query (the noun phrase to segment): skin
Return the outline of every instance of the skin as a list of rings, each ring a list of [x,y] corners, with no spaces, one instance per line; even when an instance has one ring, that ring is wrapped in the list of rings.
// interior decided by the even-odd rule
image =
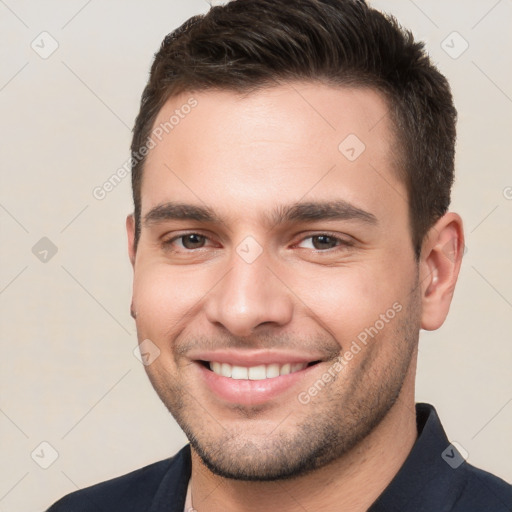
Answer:
[[[133,216],[127,218],[129,253],[134,270],[133,303],[139,342],[149,339],[161,350],[158,358],[145,368],[157,393],[191,440],[193,463],[191,484],[195,509],[200,512],[284,510],[336,510],[365,511],[390,482],[407,456],[417,436],[414,406],[414,382],[419,329],[439,329],[448,312],[461,262],[463,242],[462,221],[458,215],[448,212],[433,226],[424,241],[419,262],[415,261],[410,232],[406,189],[394,173],[393,137],[385,100],[370,89],[337,88],[317,83],[286,83],[246,95],[214,90],[182,94],[167,101],[154,125],[165,121],[193,95],[199,104],[148,153],[142,188],[142,232],[135,251]],[[288,350],[319,360],[293,387],[263,403],[233,403],[218,397],[205,383],[195,355],[203,349],[257,352]],[[268,223],[268,214],[279,204],[342,200],[374,216],[373,223],[356,218]],[[297,400],[300,393],[309,390],[332,366],[335,358],[347,353],[356,337],[396,304],[402,307],[345,365],[306,405]],[[219,219],[214,222],[166,219],[144,223],[149,212],[171,200],[210,208]],[[355,134],[367,147],[355,161],[349,161],[337,147],[350,134]],[[249,236],[256,240],[263,252],[249,264],[236,249]],[[206,237],[193,238],[194,245],[177,236],[193,233]]]

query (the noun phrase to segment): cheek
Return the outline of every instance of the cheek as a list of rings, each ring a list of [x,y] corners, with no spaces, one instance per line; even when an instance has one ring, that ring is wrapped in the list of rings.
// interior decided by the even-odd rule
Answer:
[[[337,340],[343,349],[360,335],[364,339],[366,330],[369,329],[374,332],[373,328],[378,321],[377,328],[382,327],[382,321],[386,327],[378,331],[386,331],[389,323],[385,321],[395,317],[396,311],[404,301],[404,290],[408,289],[401,275],[401,281],[388,279],[382,275],[382,271],[372,271],[367,265],[359,267],[331,269],[329,274],[309,276],[297,283],[297,295],[301,301],[299,307],[304,309],[302,304],[306,304],[305,314],[317,319]]]
[[[186,279],[176,269],[163,265],[153,264],[137,270],[134,280],[133,293],[134,308],[137,313],[137,326],[146,337],[157,340],[164,336],[168,336],[178,329],[185,318],[186,314],[201,297],[201,291],[197,281]]]

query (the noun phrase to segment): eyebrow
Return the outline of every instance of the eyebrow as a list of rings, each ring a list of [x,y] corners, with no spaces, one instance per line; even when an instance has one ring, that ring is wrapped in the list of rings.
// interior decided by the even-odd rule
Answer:
[[[268,214],[263,215],[265,223],[271,227],[286,223],[297,222],[312,222],[322,220],[354,220],[362,222],[368,225],[374,225],[378,223],[376,216],[351,204],[344,200],[329,201],[301,202],[286,205],[280,205],[276,207]],[[191,220],[205,223],[218,224],[226,224],[210,207],[177,202],[166,202],[151,209],[144,217],[143,223],[146,227],[168,221],[177,220]]]
[[[351,204],[344,200],[334,200],[336,201],[318,202],[301,202],[290,205],[279,205],[271,212],[269,224],[273,226],[288,222],[312,222],[320,220],[356,220],[361,221],[366,224],[377,225],[377,220],[376,216]]]

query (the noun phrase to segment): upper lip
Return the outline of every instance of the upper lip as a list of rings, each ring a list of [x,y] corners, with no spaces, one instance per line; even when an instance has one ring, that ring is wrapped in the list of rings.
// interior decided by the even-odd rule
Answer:
[[[237,366],[242,366],[249,367],[261,365],[296,363],[309,363],[322,360],[322,357],[317,354],[312,354],[296,353],[288,351],[258,350],[242,350],[220,350],[201,352],[192,352],[187,355],[191,360],[225,363]]]

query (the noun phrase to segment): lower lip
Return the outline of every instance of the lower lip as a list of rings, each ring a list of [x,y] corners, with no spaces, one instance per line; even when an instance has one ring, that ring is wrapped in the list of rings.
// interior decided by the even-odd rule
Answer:
[[[246,405],[260,405],[276,398],[300,383],[313,368],[319,365],[309,366],[302,370],[273,378],[260,380],[233,379],[219,375],[208,369],[200,363],[197,363],[202,377],[211,391],[222,399],[233,404]]]

